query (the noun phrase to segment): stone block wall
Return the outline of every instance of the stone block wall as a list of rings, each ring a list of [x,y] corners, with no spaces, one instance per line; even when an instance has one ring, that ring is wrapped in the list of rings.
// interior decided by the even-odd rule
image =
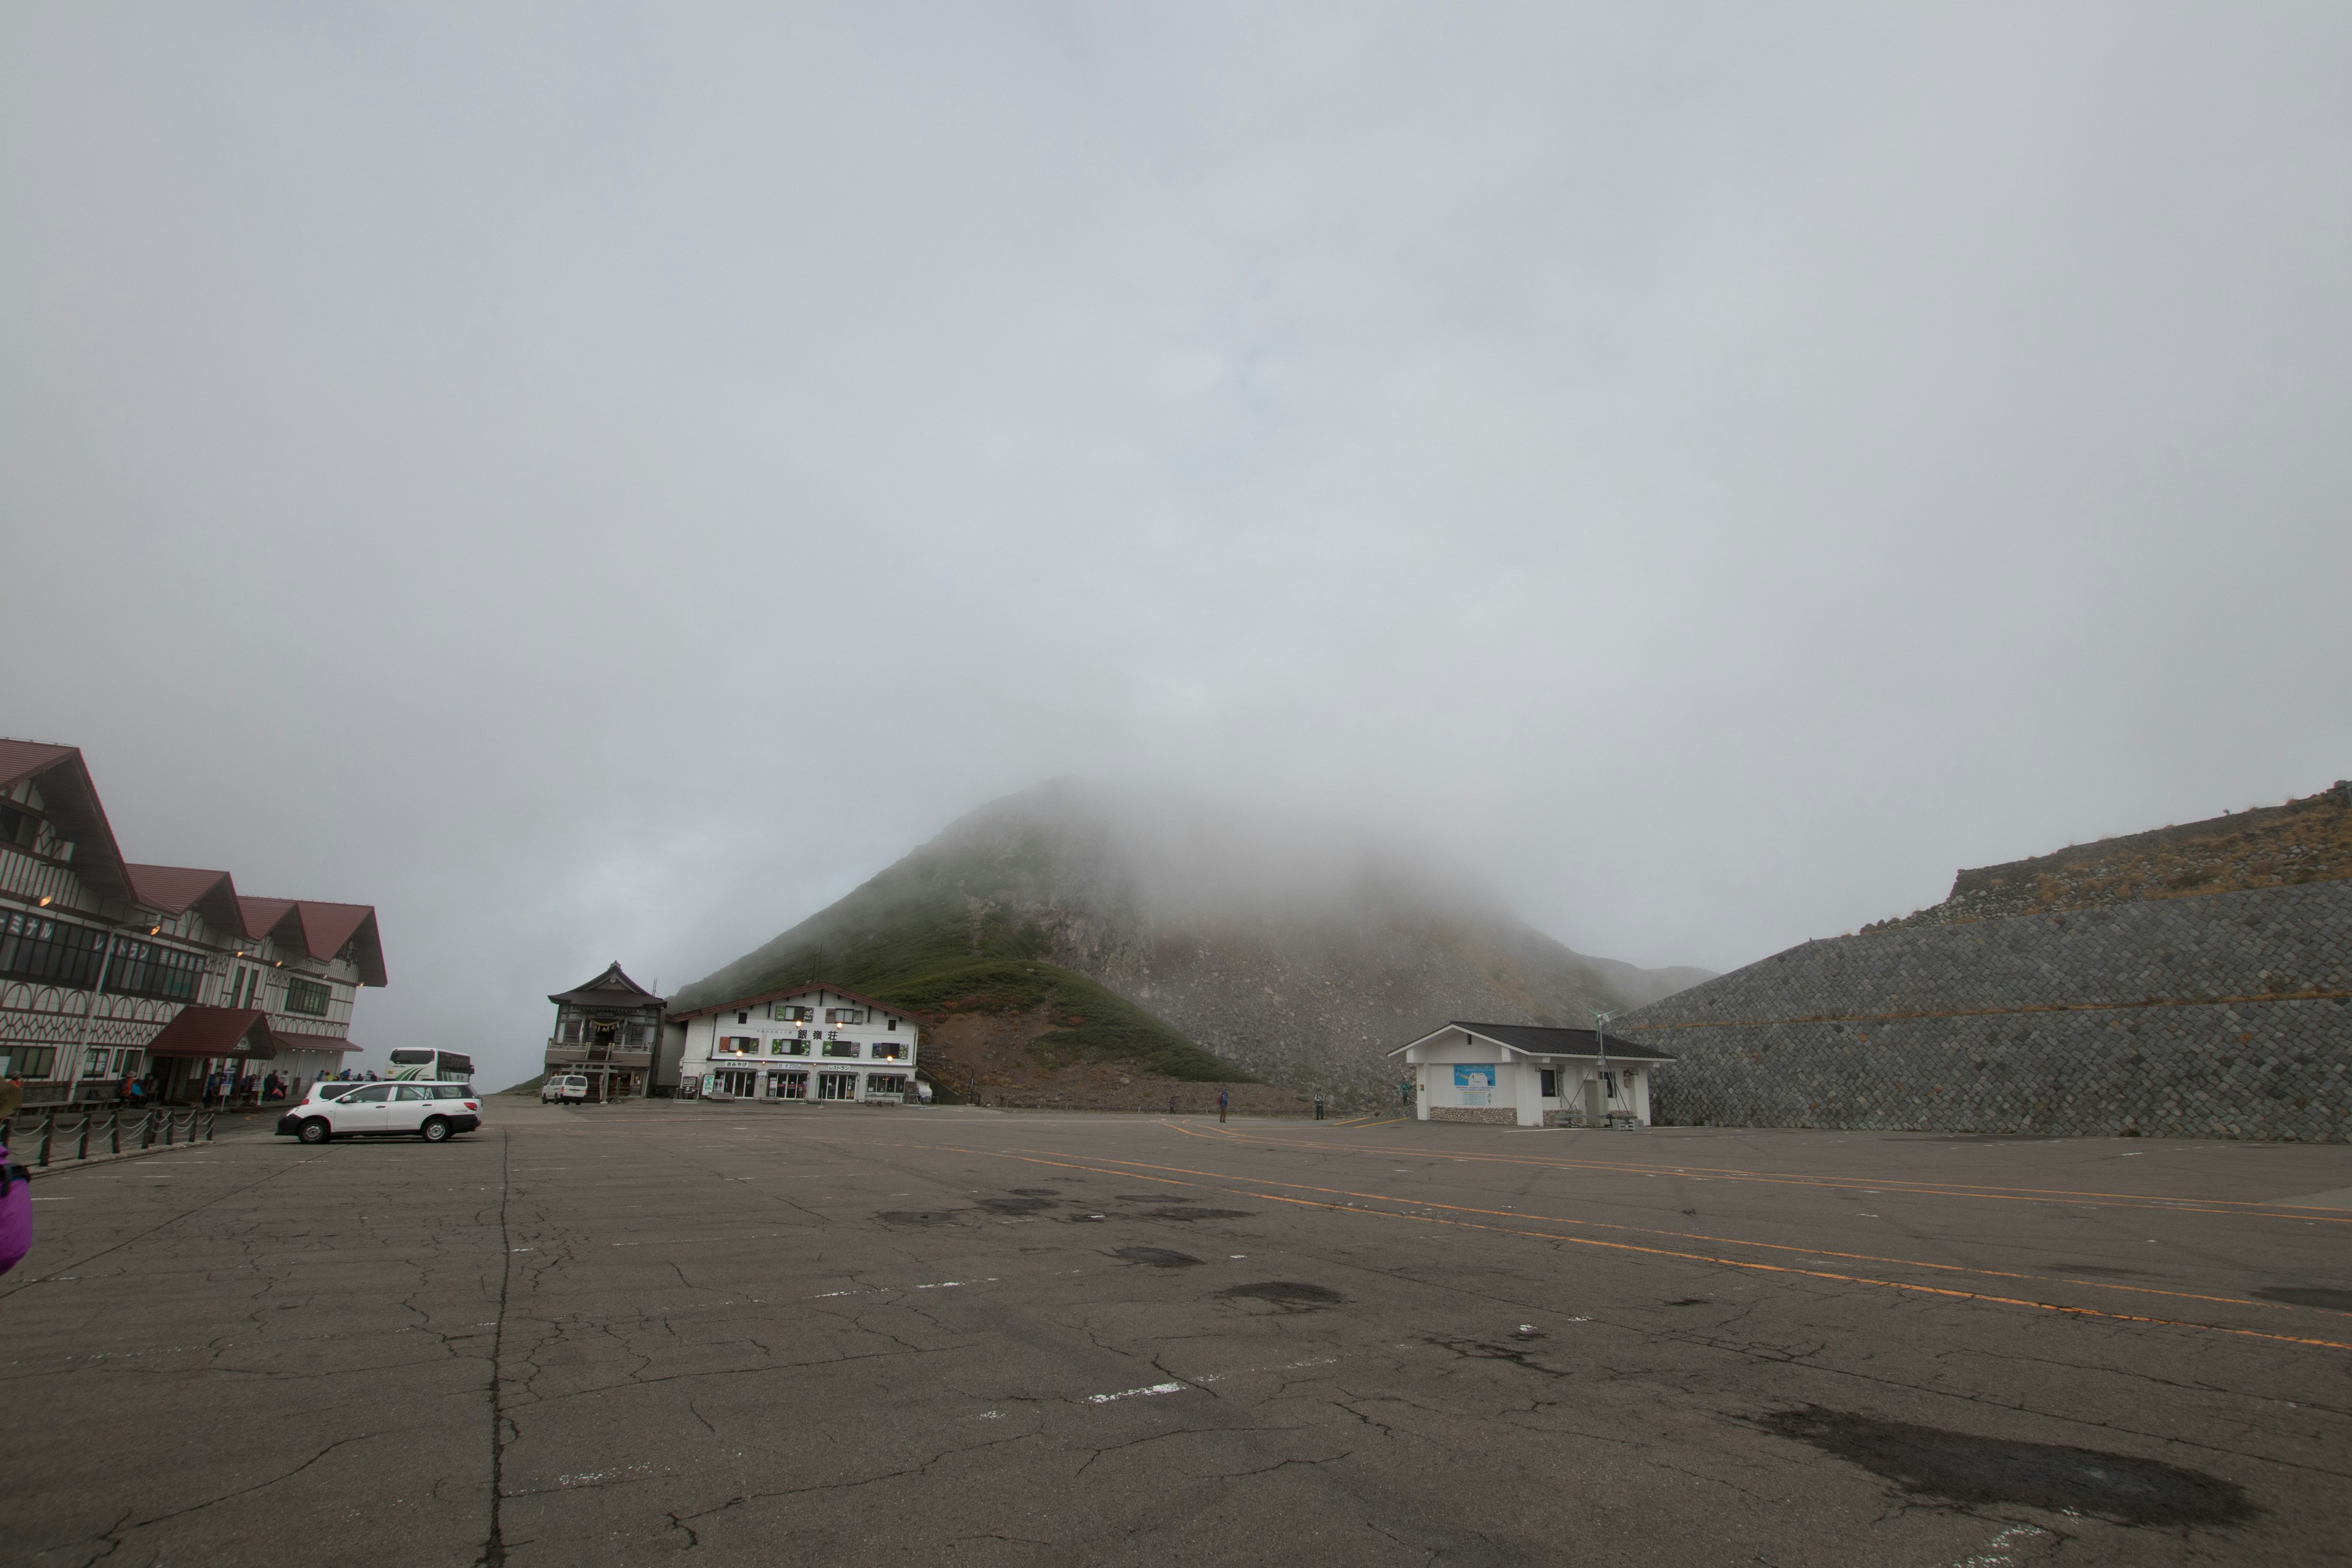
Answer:
[[[1611,1029],[1677,1056],[1653,1077],[1654,1117],[1660,1123],[2200,1136],[2352,1142],[2352,881],[2327,882],[1959,923],[1902,928],[1807,943],[1624,1016]]]
[[[1512,1126],[1517,1124],[1517,1110],[1510,1107],[1431,1107],[1430,1121]]]

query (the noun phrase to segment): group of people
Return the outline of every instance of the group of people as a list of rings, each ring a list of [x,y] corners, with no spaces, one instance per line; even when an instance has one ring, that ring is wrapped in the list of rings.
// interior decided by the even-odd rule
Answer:
[[[201,1104],[226,1107],[243,1102],[263,1104],[286,1100],[294,1094],[299,1081],[275,1069],[263,1077],[218,1068],[205,1075],[199,1089]],[[157,1098],[156,1085],[135,1074],[125,1074],[117,1089],[121,1104],[136,1109]],[[376,1074],[346,1069],[328,1077],[340,1081],[375,1081]]]

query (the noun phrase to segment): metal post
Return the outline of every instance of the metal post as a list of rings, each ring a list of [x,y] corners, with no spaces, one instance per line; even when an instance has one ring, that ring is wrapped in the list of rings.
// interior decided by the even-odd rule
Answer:
[[[44,1119],[39,1140],[37,1156],[37,1165],[45,1169],[49,1165],[51,1157],[51,1144],[55,1121],[55,1116],[53,1112]]]
[[[213,1142],[215,1124],[217,1117],[208,1116],[205,1121],[205,1137],[204,1141],[207,1143]]]
[[[176,1113],[167,1111],[165,1115],[164,1132],[164,1142],[166,1147],[173,1147],[177,1127],[177,1118]]]
[[[110,1152],[118,1155],[121,1152],[121,1113],[119,1109],[110,1117]]]
[[[76,1159],[88,1160],[89,1137],[94,1119],[94,1112],[88,1112],[83,1118],[78,1138]]]

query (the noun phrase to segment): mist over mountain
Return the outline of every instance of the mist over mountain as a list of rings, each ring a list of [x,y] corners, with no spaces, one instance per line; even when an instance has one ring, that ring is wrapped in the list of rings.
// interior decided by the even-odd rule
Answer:
[[[1028,1016],[1034,1047],[1129,1058],[1139,1069],[1194,1079],[1238,1072],[1357,1100],[1381,1092],[1395,1075],[1384,1053],[1449,1017],[1584,1026],[1593,1011],[1636,1006],[1710,977],[1703,969],[1651,970],[1579,954],[1522,921],[1488,889],[1431,849],[1373,824],[1063,778],[983,805],[835,903],[687,989],[678,1000],[688,1005],[825,978],[913,1008],[951,1015]]]

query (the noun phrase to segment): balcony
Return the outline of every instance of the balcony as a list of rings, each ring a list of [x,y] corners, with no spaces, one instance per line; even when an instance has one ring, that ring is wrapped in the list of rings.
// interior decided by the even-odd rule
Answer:
[[[646,1068],[653,1066],[653,1050],[585,1045],[565,1045],[551,1039],[545,1048],[544,1065],[550,1068],[589,1066],[638,1068]]]

